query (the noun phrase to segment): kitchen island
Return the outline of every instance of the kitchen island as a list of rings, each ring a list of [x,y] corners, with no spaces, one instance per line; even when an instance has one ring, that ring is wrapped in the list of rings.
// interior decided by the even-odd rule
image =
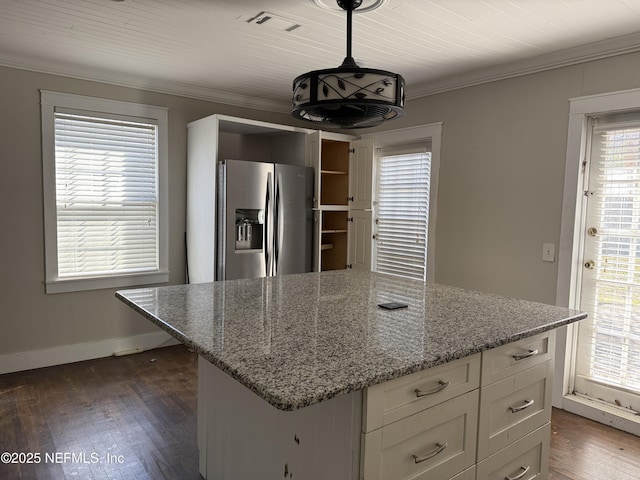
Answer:
[[[376,478],[391,480],[389,471],[394,471],[393,478],[476,478],[482,461],[510,447],[514,440],[546,427],[550,410],[550,380],[553,361],[553,329],[587,317],[573,310],[372,273],[337,271],[243,280],[118,291],[117,297],[199,354],[198,433],[201,472],[206,479],[273,478],[341,479]],[[505,403],[511,394],[491,391],[510,388],[523,405],[515,406],[515,430],[506,425],[483,427],[482,403],[493,409],[492,394]],[[511,367],[489,359],[505,348],[514,348]],[[462,429],[454,439],[432,442],[431,437],[440,432]],[[408,308],[384,311],[378,303],[405,302]],[[431,425],[430,432],[413,431],[419,425]],[[527,428],[529,413],[536,410],[536,420]],[[492,365],[509,368],[503,372],[491,371]],[[488,438],[483,443],[478,436],[488,429]]]

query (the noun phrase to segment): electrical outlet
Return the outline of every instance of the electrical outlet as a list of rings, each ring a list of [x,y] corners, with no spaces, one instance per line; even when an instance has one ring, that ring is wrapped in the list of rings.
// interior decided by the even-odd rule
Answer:
[[[554,262],[555,260],[555,245],[551,243],[544,243],[543,245],[543,249],[542,260],[546,262]]]

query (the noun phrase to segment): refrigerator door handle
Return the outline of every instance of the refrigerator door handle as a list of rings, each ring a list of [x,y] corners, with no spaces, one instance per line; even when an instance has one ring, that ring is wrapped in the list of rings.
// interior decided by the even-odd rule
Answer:
[[[274,259],[273,270],[273,275],[277,275],[278,271],[279,261],[278,262],[281,252],[281,245],[282,239],[281,224],[282,220],[281,209],[282,198],[281,200],[280,176],[278,174],[275,178],[275,190],[274,213],[274,219],[273,223],[274,229],[274,250],[273,255]]]
[[[265,276],[271,276],[271,256],[270,229],[269,227],[271,219],[270,211],[271,205],[271,173],[267,173],[267,184],[264,211],[264,237],[263,241],[264,249],[265,271]]]

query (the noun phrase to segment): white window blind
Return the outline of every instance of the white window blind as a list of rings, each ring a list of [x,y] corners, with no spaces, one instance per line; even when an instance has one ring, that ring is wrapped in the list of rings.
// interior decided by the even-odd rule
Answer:
[[[431,153],[423,146],[408,146],[392,149],[381,149],[378,153],[378,169],[376,219],[376,271],[425,281],[431,165]]]
[[[638,121],[621,123],[605,121],[595,125],[592,132],[591,159],[588,193],[587,220],[588,234],[586,238],[584,256],[586,268],[583,273],[581,307],[589,311],[590,319],[581,325],[579,338],[578,375],[619,389],[640,393],[640,125]],[[589,391],[589,387],[584,387],[577,378],[576,385],[579,391]],[[615,394],[608,401],[619,403]],[[598,398],[606,398],[605,394],[598,393]]]
[[[71,113],[55,111],[55,184],[58,275],[60,279],[77,277],[117,275],[159,271],[158,242],[158,162],[157,125],[113,116]]]

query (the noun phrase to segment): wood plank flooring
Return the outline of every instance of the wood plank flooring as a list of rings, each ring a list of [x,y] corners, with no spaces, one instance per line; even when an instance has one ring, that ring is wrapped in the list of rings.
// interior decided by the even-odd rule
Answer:
[[[640,437],[635,436],[567,412],[554,409],[552,416],[551,441],[551,448],[549,468],[549,480],[640,480]]]
[[[44,479],[48,480],[81,479],[114,479],[131,480],[146,479],[199,480],[196,434],[197,357],[182,346],[175,346],[124,357],[112,357],[0,376],[0,452],[40,453],[40,463],[0,464],[0,479]]]
[[[199,480],[196,435],[197,357],[182,346],[174,346],[125,357],[112,357],[0,376],[0,453],[5,452],[40,454],[40,463],[0,464],[0,479],[64,480],[69,479],[96,480],[103,479],[140,480]],[[565,412],[554,410],[552,420],[551,450],[549,480],[640,480],[640,438]]]

